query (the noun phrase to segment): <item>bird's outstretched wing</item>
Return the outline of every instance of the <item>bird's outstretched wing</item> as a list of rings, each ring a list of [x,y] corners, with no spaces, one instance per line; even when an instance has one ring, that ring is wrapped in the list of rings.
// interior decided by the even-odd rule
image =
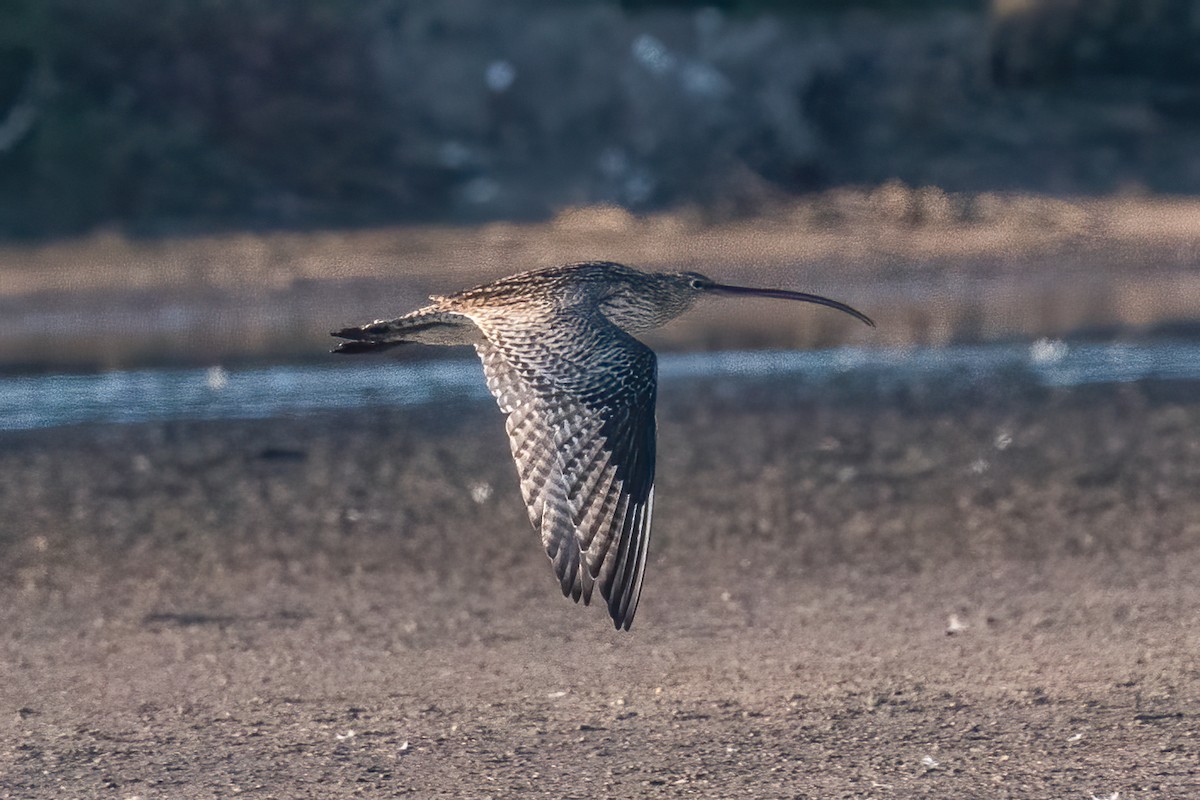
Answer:
[[[598,314],[565,316],[537,326],[540,336],[479,321],[487,341],[477,346],[490,389],[507,418],[506,427],[530,519],[542,538],[565,595],[587,604],[597,583],[616,627],[629,629],[639,602],[650,534],[655,460],[656,359],[653,351]]]

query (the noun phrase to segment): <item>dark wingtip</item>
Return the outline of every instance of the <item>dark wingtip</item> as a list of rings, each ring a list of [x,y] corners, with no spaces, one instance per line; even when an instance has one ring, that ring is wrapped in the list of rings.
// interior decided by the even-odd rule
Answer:
[[[361,327],[348,327],[340,330],[331,332],[330,335],[333,337],[345,339],[356,340],[360,339],[365,335]]]

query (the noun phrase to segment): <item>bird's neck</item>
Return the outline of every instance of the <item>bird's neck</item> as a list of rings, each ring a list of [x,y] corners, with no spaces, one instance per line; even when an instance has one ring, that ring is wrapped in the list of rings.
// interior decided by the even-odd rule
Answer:
[[[664,302],[664,298],[656,297],[649,294],[619,294],[606,299],[600,303],[601,312],[613,323],[627,332],[634,334],[651,330],[663,326],[686,311],[691,303],[684,304]]]

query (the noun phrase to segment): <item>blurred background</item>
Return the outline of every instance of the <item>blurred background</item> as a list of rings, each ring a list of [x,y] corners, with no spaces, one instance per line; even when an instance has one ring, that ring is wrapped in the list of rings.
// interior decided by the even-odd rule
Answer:
[[[0,6],[0,366],[10,372],[321,359],[328,329],[405,311],[425,295],[560,261],[609,257],[656,269],[696,268],[722,277],[829,292],[865,308],[883,323],[872,344],[940,344],[1020,338],[1194,333],[1200,310],[1200,203],[1200,3],[1195,0],[597,0],[593,2],[332,0],[12,0]],[[654,342],[667,348],[802,347],[869,341],[842,321],[770,307],[751,318],[745,305],[700,316]]]
[[[962,797],[1079,798],[1198,797],[1200,682],[1200,0],[0,0],[0,797]],[[394,358],[330,356],[330,331],[404,313],[441,294],[535,267],[588,259],[610,259],[652,270],[697,270],[723,282],[811,291],[849,303],[877,320],[874,330],[830,309],[765,300],[711,302],[645,339],[659,352],[658,489],[644,603],[631,637],[563,599],[527,519],[500,417],[470,348],[397,347]]]

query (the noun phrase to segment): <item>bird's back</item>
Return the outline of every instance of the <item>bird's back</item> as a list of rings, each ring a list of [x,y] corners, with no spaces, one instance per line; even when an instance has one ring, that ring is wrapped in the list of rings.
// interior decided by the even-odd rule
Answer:
[[[440,307],[476,318],[493,320],[502,325],[543,326],[542,334],[551,333],[544,328],[553,320],[561,326],[571,314],[586,314],[597,310],[611,322],[629,333],[637,333],[661,326],[688,308],[692,299],[688,294],[675,291],[664,275],[648,273],[613,262],[592,261],[549,267],[520,273],[436,299]]]

